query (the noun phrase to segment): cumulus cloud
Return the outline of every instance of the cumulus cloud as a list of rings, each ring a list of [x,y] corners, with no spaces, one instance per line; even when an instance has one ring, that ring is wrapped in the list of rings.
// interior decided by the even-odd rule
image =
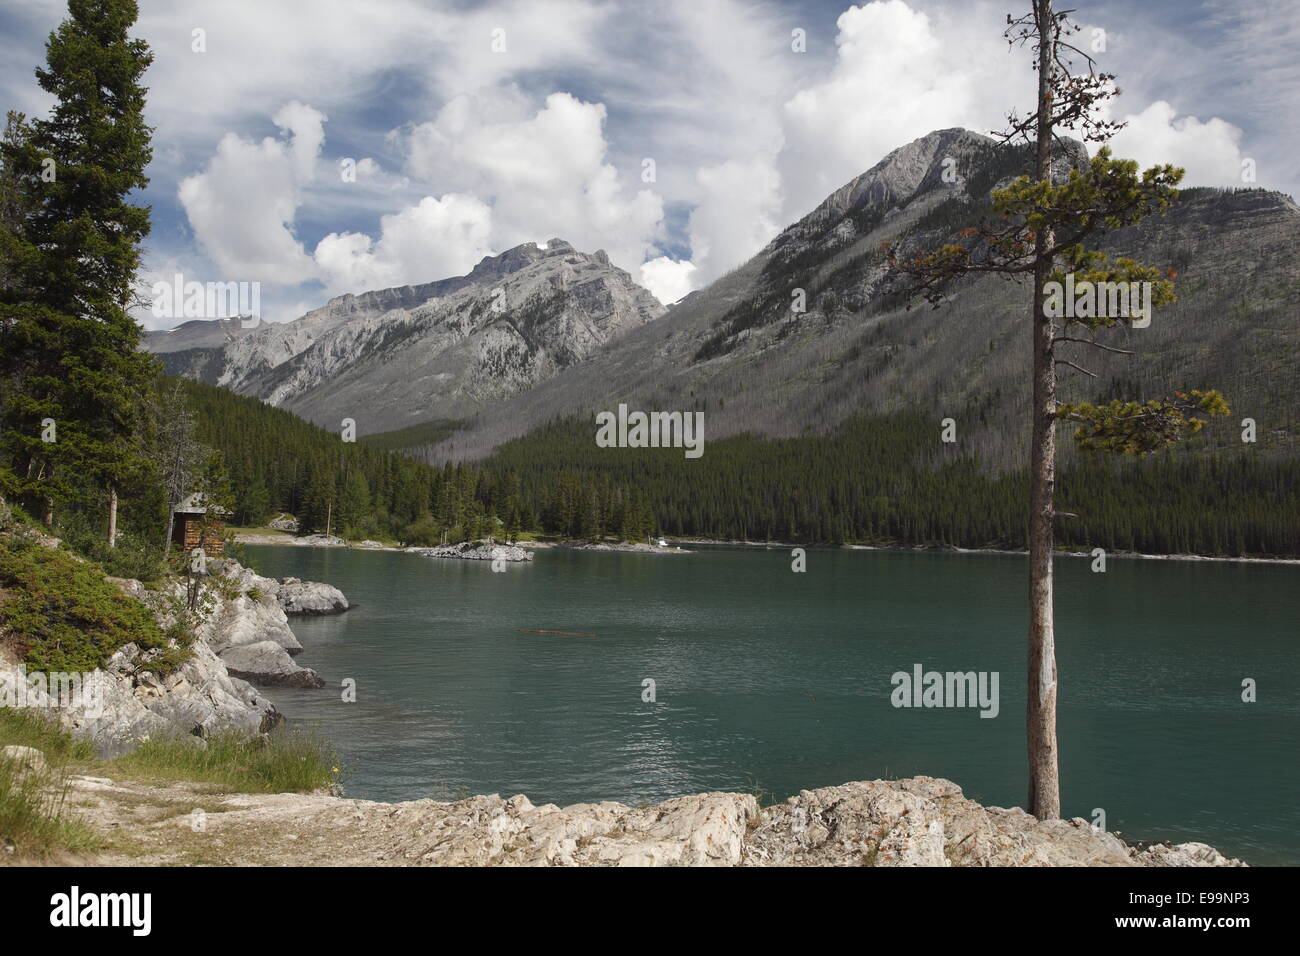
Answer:
[[[696,288],[692,274],[698,269],[690,260],[674,260],[666,256],[661,256],[641,264],[639,276],[639,283],[665,305],[674,303]]]
[[[461,96],[450,101],[433,121],[416,126],[407,134],[408,172],[417,181],[439,184],[478,196],[492,205],[492,242],[498,249],[559,235],[585,251],[603,247],[616,265],[635,273],[662,234],[663,202],[651,188],[627,188],[607,156],[609,147],[604,135],[606,109],[602,104],[585,102],[567,93],[552,93],[538,111],[528,114],[517,91],[506,91],[483,97]]]
[[[421,283],[467,272],[482,258],[490,253],[491,209],[474,196],[450,193],[440,199],[428,195],[416,205],[381,219],[381,235],[377,241],[362,233],[330,233],[318,243],[313,256],[330,291],[358,291]]]
[[[279,110],[272,119],[285,134],[283,138],[266,137],[258,143],[228,132],[221,140],[214,155],[203,170],[180,181],[178,194],[198,243],[225,280],[252,281],[290,285],[312,279],[316,268],[292,229],[304,182],[310,179],[324,138],[325,114],[295,100]]]
[[[776,169],[764,157],[748,161],[731,161],[702,169],[697,174],[704,198],[689,216],[692,262],[700,269],[699,281],[707,282],[754,254],[780,231],[781,181]]]
[[[601,248],[664,301],[673,301],[737,266],[834,190],[900,146],[935,129],[957,125],[983,132],[1003,127],[1007,109],[1031,103],[1033,78],[1024,51],[1009,51],[1001,35],[1006,10],[993,0],[951,6],[928,0],[874,0],[845,8],[830,32],[808,17],[808,54],[791,51],[789,9],[724,0],[623,6],[590,0],[557,0],[543,9],[520,0],[433,11],[415,0],[395,0],[384,17],[361,15],[345,0],[321,0],[317,13],[267,55],[264,40],[292,17],[241,1],[209,26],[208,53],[198,60],[185,43],[161,45],[149,82],[163,92],[153,103],[161,128],[173,126],[200,92],[225,129],[246,129],[257,104],[310,87],[314,102],[335,116],[337,149],[361,158],[355,181],[341,191],[321,163],[325,115],[295,100],[273,117],[284,135],[258,141],[227,133],[204,168],[181,181],[179,193],[198,245],[225,276],[294,285],[315,279],[333,293],[432,279],[469,269],[483,254],[560,235],[588,252]],[[1127,106],[1129,127],[1112,143],[1119,154],[1185,166],[1188,184],[1239,183],[1244,133],[1224,120],[1184,115],[1181,100],[1146,88]],[[194,11],[146,13],[151,35],[187,37]],[[189,151],[160,148],[160,163],[174,167]],[[655,158],[657,180],[642,182],[642,157]],[[300,213],[315,249],[304,249],[294,220]],[[196,135],[192,129],[159,139],[184,145]],[[684,212],[667,232],[665,204]],[[505,30],[503,52],[492,51],[493,30]],[[230,42],[235,32],[249,34],[250,49]],[[1117,61],[1102,65],[1123,75],[1135,72]],[[1115,32],[1117,51],[1137,41]],[[361,104],[383,104],[370,117]],[[403,94],[386,100],[389,83]]]
[[[995,29],[971,30],[971,24],[940,23],[901,0],[880,0],[847,9],[837,20],[836,60],[828,78],[796,93],[784,104],[785,144],[779,165],[787,184],[786,211],[792,219],[807,213],[830,193],[871,166],[890,151],[932,131],[957,125],[986,131],[1012,102],[1005,42]],[[989,62],[1000,65],[1002,75],[988,69]]]
[[[1118,156],[1137,160],[1141,168],[1169,162],[1186,170],[1183,186],[1241,186],[1243,157],[1240,148],[1241,130],[1216,116],[1203,122],[1194,116],[1179,117],[1171,104],[1163,100],[1155,102],[1139,113],[1125,116],[1126,127],[1114,136],[1110,144]]]

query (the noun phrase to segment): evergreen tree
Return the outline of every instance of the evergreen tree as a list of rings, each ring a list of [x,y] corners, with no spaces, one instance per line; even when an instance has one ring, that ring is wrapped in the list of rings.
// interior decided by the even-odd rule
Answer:
[[[47,40],[47,65],[36,70],[37,83],[56,100],[49,118],[11,125],[1,148],[7,192],[20,191],[26,203],[10,206],[1,243],[0,346],[4,407],[0,445],[8,461],[5,482],[24,497],[40,499],[45,522],[52,525],[55,500],[70,500],[79,481],[89,478],[109,487],[109,544],[113,544],[118,486],[138,465],[134,435],[140,425],[143,397],[153,378],[154,359],[139,350],[139,328],[127,312],[140,259],[140,243],[149,231],[149,209],[127,203],[128,194],[147,185],[144,170],[151,157],[150,130],[143,118],[145,91],[139,81],[153,58],[145,42],[127,36],[138,14],[133,0],[69,0],[69,16]]]

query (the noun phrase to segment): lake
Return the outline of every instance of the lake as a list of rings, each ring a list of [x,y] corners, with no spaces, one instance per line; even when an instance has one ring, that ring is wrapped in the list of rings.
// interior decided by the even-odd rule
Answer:
[[[405,553],[247,545],[246,561],[262,574],[328,581],[361,606],[341,616],[291,620],[305,650],[298,659],[329,682],[325,690],[268,689],[289,720],[328,736],[342,757],[348,796],[385,800],[524,793],[537,804],[614,800],[635,805],[707,790],[760,792],[770,799],[853,780],[927,775],[952,779],[985,805],[1021,806],[1025,799],[1026,560],[1016,555],[808,550],[806,572],[792,573],[789,550],[709,547],[684,556],[555,550],[495,573],[488,562],[431,559]],[[1089,559],[1059,558],[1056,589],[1063,814],[1092,820],[1100,807],[1107,828],[1129,840],[1199,840],[1253,863],[1300,864],[1300,645],[1300,566],[1109,558],[1106,573],[1092,573]],[[918,665],[927,671],[999,674],[999,711],[991,720],[974,707],[894,707],[892,675]],[[342,701],[341,681],[356,680],[356,703]],[[1257,682],[1257,702],[1241,700],[1246,677]]]

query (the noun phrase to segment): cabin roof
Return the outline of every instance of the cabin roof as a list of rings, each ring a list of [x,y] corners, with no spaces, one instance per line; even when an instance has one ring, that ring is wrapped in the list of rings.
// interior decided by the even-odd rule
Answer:
[[[191,514],[202,515],[211,511],[214,516],[221,516],[230,515],[229,511],[218,505],[208,505],[206,494],[197,492],[188,496],[179,503],[174,510],[174,514]]]

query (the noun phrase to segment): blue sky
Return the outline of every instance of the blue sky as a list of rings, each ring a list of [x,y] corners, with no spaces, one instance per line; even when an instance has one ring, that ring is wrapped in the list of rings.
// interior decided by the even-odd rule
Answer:
[[[573,0],[517,0],[480,4],[391,0],[187,0],[145,3],[136,33],[151,43],[149,118],[157,131],[146,199],[155,209],[144,283],[179,272],[188,280],[261,282],[264,317],[288,320],[338,294],[463,274],[485,254],[559,235],[587,252],[600,248],[667,302],[738,265],[830,192],[895,148],[937,127],[998,128],[1008,108],[1027,105],[1033,79],[1023,53],[1009,51],[1000,31],[1019,0],[879,0],[873,3]],[[1122,92],[1111,111],[1130,125],[1114,141],[1116,151],[1147,164],[1169,161],[1186,167],[1188,184],[1241,185],[1244,162],[1259,184],[1295,195],[1300,184],[1300,64],[1300,0],[1079,3],[1075,18],[1103,69],[1117,74]],[[0,84],[6,106],[37,115],[49,107],[31,74],[65,8],[55,0],[8,0],[0,11]],[[139,318],[150,328],[174,324],[145,312]],[[794,30],[804,31],[805,51],[795,51]],[[343,160],[356,163],[352,180],[343,174]]]

